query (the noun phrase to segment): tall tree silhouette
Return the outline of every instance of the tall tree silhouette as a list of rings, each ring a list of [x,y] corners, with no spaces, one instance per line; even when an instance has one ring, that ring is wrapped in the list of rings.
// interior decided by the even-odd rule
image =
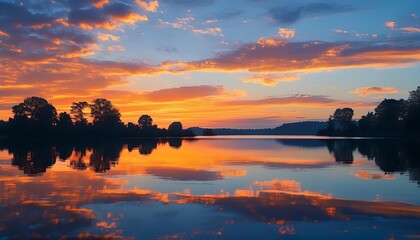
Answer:
[[[385,99],[376,107],[374,115],[377,122],[376,123],[378,126],[380,132],[386,134],[390,134],[392,135],[400,133],[402,121],[405,113],[405,101],[402,99],[398,100],[392,99]]]
[[[99,98],[93,100],[92,104],[90,104],[91,112],[91,117],[92,115],[94,125],[101,126],[116,126],[121,124],[121,118],[120,120],[121,115],[119,111],[109,100],[103,98]]]
[[[420,87],[417,87],[417,89],[413,91],[410,91],[410,94],[408,99],[407,100],[407,105],[406,124],[407,132],[412,135],[416,135],[420,136]]]
[[[83,101],[79,102],[72,102],[70,113],[71,113],[76,124],[76,125],[83,124],[81,125],[85,125],[87,124],[87,120],[85,117],[85,113],[82,111],[86,108],[90,106],[89,105],[87,102]]]

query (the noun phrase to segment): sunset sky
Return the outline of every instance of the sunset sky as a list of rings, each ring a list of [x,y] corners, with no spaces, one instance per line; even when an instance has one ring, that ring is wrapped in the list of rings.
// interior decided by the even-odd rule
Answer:
[[[420,0],[360,0],[346,1],[306,0],[132,0],[30,0],[14,1],[0,0],[0,119],[6,120],[12,115],[11,107],[30,95],[44,97],[60,111],[69,111],[72,101],[89,101],[100,97],[110,99],[121,111],[123,122],[136,122],[140,115],[149,113],[159,127],[167,127],[172,121],[181,121],[184,126],[256,128],[274,127],[286,122],[313,120],[325,120],[338,107],[353,107],[356,119],[372,110],[383,98],[408,98],[408,92],[420,85]]]

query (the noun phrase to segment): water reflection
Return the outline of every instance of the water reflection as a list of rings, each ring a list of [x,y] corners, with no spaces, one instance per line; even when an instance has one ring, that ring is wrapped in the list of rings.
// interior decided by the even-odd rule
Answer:
[[[12,165],[17,167],[28,175],[39,175],[44,173],[55,164],[56,160],[65,161],[69,160],[69,166],[76,170],[84,170],[89,169],[98,173],[109,171],[119,163],[120,154],[125,146],[129,152],[137,149],[140,155],[152,155],[154,150],[161,146],[167,145],[175,149],[181,149],[183,141],[212,141],[210,140],[187,140],[179,138],[171,139],[134,139],[107,141],[103,140],[87,141],[47,141],[1,140],[0,149],[8,151],[13,156]],[[401,173],[408,172],[411,180],[416,181],[420,184],[420,151],[418,151],[418,142],[404,142],[393,140],[353,140],[339,139],[321,140],[278,139],[271,141],[278,143],[278,147],[259,145],[250,146],[248,142],[237,141],[241,144],[236,147],[242,150],[245,144],[246,149],[260,149],[264,150],[269,148],[280,153],[282,146],[289,146],[307,149],[327,149],[337,163],[352,164],[356,150],[369,160],[374,160],[375,164],[385,173]],[[193,173],[181,165],[171,169],[167,166],[163,168],[154,166],[147,169],[146,173],[169,179],[182,179],[182,176],[188,176],[183,180],[215,180],[223,177],[220,173],[204,171],[204,169]],[[326,162],[315,164],[303,162],[297,163],[289,163],[274,161],[259,161],[255,159],[247,160],[243,159],[230,162],[232,164],[260,164],[270,168],[301,167],[307,168],[314,167],[324,167],[331,164]],[[229,144],[227,148],[235,147]],[[216,148],[223,147],[216,144]]]
[[[353,239],[362,236],[381,238],[416,236],[420,227],[420,213],[418,187],[420,177],[419,154],[416,143],[387,140],[358,140],[238,139],[218,140],[156,139],[129,139],[110,141],[0,141],[0,177],[0,239],[31,238],[91,238],[184,239],[278,239],[282,234],[303,238],[312,238],[316,228],[320,238]],[[394,173],[408,173],[410,182]],[[371,192],[377,193],[377,197],[364,196]],[[341,195],[339,191],[344,191],[348,195]],[[337,188],[327,188],[333,184]]]

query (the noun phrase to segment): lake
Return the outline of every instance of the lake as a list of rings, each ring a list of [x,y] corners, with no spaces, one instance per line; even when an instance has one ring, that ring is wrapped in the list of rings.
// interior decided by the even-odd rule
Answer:
[[[307,137],[252,136],[242,137],[203,137],[191,139],[159,139],[155,140],[133,139],[107,141],[103,140],[0,140],[0,239],[32,238],[73,239],[85,238],[134,239],[352,239],[405,239],[420,238],[420,143],[388,139],[338,139]]]

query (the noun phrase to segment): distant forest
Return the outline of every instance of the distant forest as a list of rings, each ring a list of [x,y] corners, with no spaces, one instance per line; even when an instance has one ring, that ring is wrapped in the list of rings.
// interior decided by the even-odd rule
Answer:
[[[365,115],[362,116],[360,120],[356,121],[352,120],[354,113],[353,109],[349,107],[336,109],[334,113],[329,117],[327,127],[319,131],[317,135],[332,136],[385,136],[400,137],[404,136],[413,137],[420,137],[420,87],[413,91],[410,91],[409,96],[407,100],[401,99],[385,99],[375,108],[374,112],[369,112]]]
[[[13,106],[12,111],[14,116],[7,121],[0,121],[0,135],[12,137],[174,137],[193,136],[192,132],[188,130],[184,130],[181,122],[174,122],[169,125],[167,129],[161,129],[153,124],[153,119],[148,115],[143,115],[139,117],[137,124],[129,122],[126,126],[121,120],[121,113],[109,100],[102,98],[94,99],[91,103],[85,102],[73,102],[70,108],[70,113],[64,112],[57,114],[56,108],[44,98],[34,96],[25,98],[23,102]],[[88,122],[87,116],[92,118],[92,122]]]

